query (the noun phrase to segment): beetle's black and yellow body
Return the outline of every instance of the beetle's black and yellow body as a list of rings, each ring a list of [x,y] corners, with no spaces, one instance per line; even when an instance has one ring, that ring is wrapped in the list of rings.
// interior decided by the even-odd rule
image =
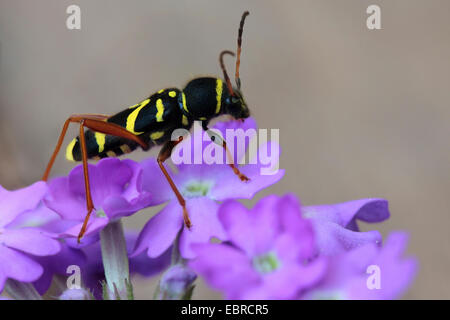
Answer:
[[[247,118],[250,114],[241,93],[236,99],[230,95],[222,79],[210,77],[204,77],[191,80],[182,91],[175,88],[162,89],[141,102],[126,109],[110,117],[106,121],[120,126],[139,137],[148,144],[150,148],[155,145],[160,145],[170,140],[173,130],[180,128],[190,129],[194,120],[198,120],[207,123],[213,118],[227,113],[238,119]],[[88,158],[98,159],[108,157],[116,157],[135,150],[139,145],[135,142],[124,138],[86,130],[85,135]],[[66,159],[73,161],[82,161],[82,156],[80,145],[80,138],[78,137],[71,141],[66,150]]]
[[[235,55],[230,51],[222,51],[219,59],[224,78],[206,77],[195,78],[187,83],[183,90],[172,88],[162,89],[141,102],[111,116],[92,114],[71,115],[65,122],[53,154],[42,177],[45,182],[48,178],[50,171],[63,142],[69,123],[79,123],[79,136],[71,141],[66,150],[66,158],[75,161],[83,161],[83,168],[86,196],[87,214],[78,237],[79,242],[85,232],[89,218],[94,208],[90,188],[88,162],[89,158],[98,159],[108,157],[115,157],[133,151],[139,146],[146,150],[156,145],[163,145],[156,160],[183,209],[183,216],[186,227],[190,228],[191,224],[184,199],[162,163],[170,156],[173,149],[184,137],[179,137],[176,141],[172,140],[172,134],[175,129],[182,128],[189,130],[196,120],[202,121],[202,128],[208,131],[212,140],[228,151],[225,141],[216,138],[210,131],[207,126],[211,119],[224,114],[230,115],[235,119],[241,120],[249,117],[249,110],[240,91],[240,83],[239,72],[242,34],[244,21],[249,12],[244,12],[241,19],[238,35],[235,77],[237,87],[233,89],[222,59],[225,54]],[[232,162],[228,164],[243,182],[248,180]]]

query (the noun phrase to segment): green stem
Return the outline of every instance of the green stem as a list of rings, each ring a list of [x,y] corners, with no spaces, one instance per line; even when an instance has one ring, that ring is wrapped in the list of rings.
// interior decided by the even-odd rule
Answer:
[[[10,279],[8,279],[6,283],[5,289],[8,294],[14,299],[19,300],[42,300],[42,298],[31,283],[26,283],[20,282],[16,280]]]
[[[108,297],[111,299],[122,299],[120,300],[132,299],[132,290],[130,281],[128,256],[126,247],[126,243],[122,224],[120,220],[109,223],[100,233],[101,246],[103,263],[105,273],[106,283],[108,290]]]

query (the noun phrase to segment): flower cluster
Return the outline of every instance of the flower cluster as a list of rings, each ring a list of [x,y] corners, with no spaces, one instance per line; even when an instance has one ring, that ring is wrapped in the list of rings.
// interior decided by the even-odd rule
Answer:
[[[271,195],[262,199],[250,210],[236,200],[253,198],[255,194],[279,181],[284,176],[284,169],[269,175],[260,175],[262,164],[258,161],[238,167],[250,180],[243,183],[226,164],[179,164],[168,170],[184,198],[192,224],[190,230],[184,226],[182,209],[154,158],[139,162],[109,158],[89,166],[90,185],[95,208],[81,244],[76,239],[86,214],[86,201],[82,166],[75,167],[67,176],[55,178],[46,183],[39,182],[20,190],[8,191],[0,187],[0,291],[15,299],[35,299],[58,297],[62,299],[133,299],[132,276],[150,277],[164,271],[155,295],[159,299],[190,298],[197,277],[201,277],[213,288],[222,292],[227,299],[391,299],[401,296],[413,279],[417,268],[415,259],[402,257],[407,241],[406,233],[392,233],[383,244],[379,231],[360,232],[357,220],[370,223],[381,222],[389,217],[388,202],[382,199],[364,199],[332,205],[302,206],[294,195],[279,196]],[[139,233],[123,231],[121,220],[148,207],[165,204],[161,211],[151,217]],[[214,127],[224,136],[227,129],[256,129],[256,122],[250,118],[243,122],[220,122]],[[195,136],[182,142],[180,148],[189,144],[191,149],[206,149],[214,143]],[[273,141],[258,146],[279,157],[280,146]],[[235,164],[247,151],[232,144]]]
[[[7,279],[11,279],[22,282],[32,282],[38,280],[44,272],[42,265],[38,263],[37,258],[54,255],[59,253],[61,249],[60,243],[50,234],[40,228],[36,228],[24,226],[20,227],[15,224],[15,219],[21,215],[36,209],[47,190],[47,186],[42,182],[38,182],[26,188],[15,191],[8,191],[0,186],[0,206],[1,210],[0,219],[0,292],[4,287]]]
[[[228,241],[218,244],[195,244],[194,249],[198,257],[190,262],[191,268],[206,279],[211,286],[225,293],[226,297],[232,299],[390,299],[398,297],[407,288],[415,274],[416,262],[413,258],[403,259],[402,255],[407,241],[405,233],[392,233],[383,247],[381,244],[381,237],[378,232],[361,232],[350,230],[356,227],[355,219],[373,220],[386,218],[389,214],[385,200],[369,199],[328,206],[308,207],[301,207],[294,196],[288,195],[283,197],[269,196],[260,200],[251,211],[235,201],[227,201],[220,208],[219,217],[228,235]],[[379,274],[372,275],[367,271],[371,269],[380,270]],[[373,287],[369,281],[379,281],[381,285]]]

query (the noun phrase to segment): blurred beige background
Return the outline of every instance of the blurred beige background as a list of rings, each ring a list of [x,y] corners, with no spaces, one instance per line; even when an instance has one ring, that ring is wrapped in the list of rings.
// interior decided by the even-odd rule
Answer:
[[[334,203],[365,197],[384,197],[390,201],[392,219],[379,225],[364,225],[364,229],[378,228],[385,235],[392,230],[405,229],[411,233],[409,252],[420,259],[420,273],[405,298],[450,298],[450,105],[450,18],[450,2],[446,0],[346,1],[325,0],[293,1],[122,1],[0,0],[0,184],[8,188],[21,187],[40,179],[53,148],[63,121],[72,113],[113,113],[138,102],[149,94],[166,86],[182,86],[193,76],[206,74],[221,75],[217,59],[222,48],[234,50],[240,14],[247,9],[251,12],[246,25],[241,73],[244,94],[261,128],[279,128],[283,152],[280,166],[286,169],[286,175],[280,183],[257,195],[258,199],[269,193],[295,192],[305,204]],[[382,30],[369,31],[366,27],[366,7],[377,3],[382,9]],[[82,30],[69,31],[66,27],[66,8],[71,4],[81,5]],[[127,226],[138,228],[150,217],[152,210],[126,219]],[[73,166],[60,155],[52,175],[66,174]],[[137,286],[137,297],[150,296],[151,286],[141,280]],[[201,286],[194,298],[215,298],[220,297]],[[139,159],[149,155],[139,151],[129,157]],[[227,60],[230,70],[233,62]]]

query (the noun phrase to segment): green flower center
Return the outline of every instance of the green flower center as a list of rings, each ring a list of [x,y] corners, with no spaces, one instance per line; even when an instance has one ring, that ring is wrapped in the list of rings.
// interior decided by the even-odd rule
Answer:
[[[185,197],[191,198],[204,196],[208,195],[209,192],[212,186],[213,185],[211,181],[191,180],[184,187],[183,193]]]
[[[274,252],[271,252],[266,254],[257,256],[253,258],[253,267],[259,272],[263,274],[266,274],[274,271],[278,269],[280,269],[279,268],[281,264],[276,255]]]
[[[100,218],[106,217],[106,215],[104,211],[103,210],[100,210],[96,211],[96,216]]]

